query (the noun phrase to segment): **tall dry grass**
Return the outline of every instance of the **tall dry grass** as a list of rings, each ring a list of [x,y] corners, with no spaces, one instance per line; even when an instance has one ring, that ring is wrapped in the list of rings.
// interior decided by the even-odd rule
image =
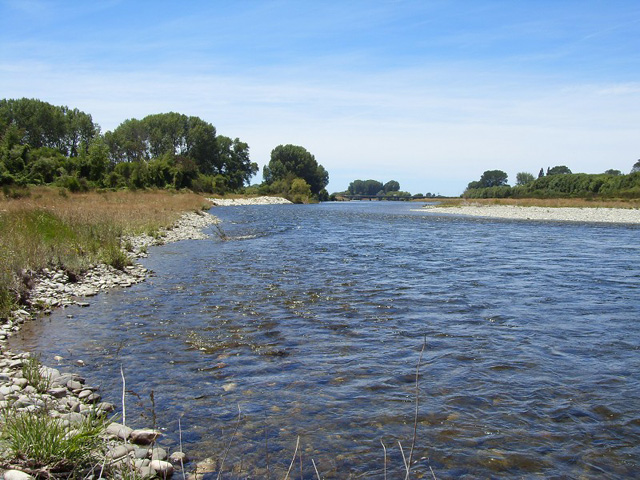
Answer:
[[[26,299],[32,274],[46,268],[61,268],[73,275],[80,274],[93,264],[101,262],[120,267],[127,263],[127,258],[121,250],[121,239],[123,235],[146,233],[152,234],[175,223],[184,212],[199,210],[209,205],[204,198],[192,193],[180,193],[164,191],[127,191],[71,194],[56,188],[42,187],[0,196],[0,318],[5,317],[16,304]]]

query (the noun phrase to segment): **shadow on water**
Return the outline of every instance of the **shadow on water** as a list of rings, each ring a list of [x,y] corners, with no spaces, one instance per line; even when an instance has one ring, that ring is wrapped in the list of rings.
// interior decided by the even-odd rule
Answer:
[[[145,283],[96,297],[90,309],[71,308],[29,325],[13,341],[12,347],[37,350],[52,365],[55,354],[63,357],[63,370],[81,358],[88,364],[82,372],[92,384],[102,383],[104,398],[119,405],[121,364],[132,392],[127,415],[148,426],[150,391],[155,392],[157,419],[166,430],[167,443],[177,445],[177,423],[180,418],[185,448],[193,457],[220,462],[241,414],[223,478],[266,478],[267,462],[272,476],[284,476],[299,436],[304,477],[313,478],[312,458],[324,478],[383,478],[384,454],[381,441],[388,447],[389,479],[404,474],[398,440],[408,449],[413,434],[415,366],[424,335],[428,340],[421,370],[415,476],[430,477],[430,465],[439,478],[527,478],[541,476],[563,478],[628,478],[637,472],[640,440],[640,293],[637,228],[503,222],[438,217],[411,211],[412,205],[379,203],[217,208],[214,213],[221,218],[224,235],[155,248],[144,264],[157,273]]]

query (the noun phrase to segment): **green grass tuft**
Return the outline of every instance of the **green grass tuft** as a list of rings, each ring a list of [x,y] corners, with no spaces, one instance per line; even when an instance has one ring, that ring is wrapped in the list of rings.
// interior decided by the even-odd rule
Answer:
[[[3,435],[7,442],[9,450],[16,460],[28,461],[30,468],[35,469],[45,468],[50,471],[78,471],[98,461],[97,456],[101,451],[102,440],[101,435],[106,427],[105,419],[97,415],[89,415],[80,424],[71,426],[64,423],[61,419],[52,417],[46,411],[32,412],[19,412],[9,408],[3,412]]]

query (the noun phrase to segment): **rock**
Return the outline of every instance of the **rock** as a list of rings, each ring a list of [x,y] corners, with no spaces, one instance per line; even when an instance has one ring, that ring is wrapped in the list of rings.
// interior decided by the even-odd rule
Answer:
[[[79,382],[75,380],[69,380],[67,383],[67,388],[72,391],[82,389],[82,384]]]
[[[185,453],[181,452],[173,452],[169,457],[168,459],[173,465],[182,464],[187,463],[188,459]]]
[[[85,418],[82,414],[74,412],[70,412],[70,413],[63,414],[60,418],[67,421],[72,425],[76,425],[82,423],[85,419]]]
[[[159,460],[152,460],[148,466],[158,474],[156,475],[166,478],[170,477],[174,473],[174,468],[172,464],[168,462]]]
[[[18,386],[19,388],[23,388],[27,386],[28,384],[28,380],[24,378],[14,378],[13,380],[13,384]]]
[[[68,395],[68,391],[66,388],[62,387],[56,387],[48,390],[48,393],[54,397],[55,398],[63,398]]]
[[[149,454],[149,449],[145,448],[140,448],[136,447],[134,453],[135,458],[138,459],[147,459]],[[148,460],[146,464],[145,466],[148,465]]]
[[[215,472],[217,469],[217,463],[214,459],[209,457],[200,462],[197,463],[195,472],[197,476]]]
[[[12,394],[14,391],[12,387],[7,385],[2,385],[4,386],[0,386],[0,394],[3,394],[1,395],[6,396]]]
[[[142,445],[146,445],[150,444],[156,440],[161,435],[161,431],[150,429],[138,429],[132,431],[130,437],[132,442],[138,444]]]
[[[106,413],[113,412],[115,409],[115,405],[111,403],[107,402],[101,402],[96,405],[96,406],[99,410]]]
[[[168,456],[168,454],[166,450],[160,447],[156,447],[152,449],[152,453],[151,460],[166,460]]]
[[[107,458],[114,460],[118,460],[124,457],[136,448],[131,445],[119,445],[107,452]]]
[[[146,478],[153,477],[156,473],[155,469],[154,471],[150,466],[142,466],[137,468],[137,471],[141,479],[142,478]]]
[[[35,478],[30,475],[24,472],[17,470],[9,470],[4,472],[4,479],[7,480],[32,480]]]
[[[91,390],[90,389],[86,389],[81,391],[78,395],[78,399],[85,402],[86,403],[96,403],[100,401],[101,399],[100,395],[95,393]]]
[[[107,426],[106,433],[116,438],[119,438],[123,440],[127,440],[131,435],[133,429],[124,425],[117,423],[113,422]]]

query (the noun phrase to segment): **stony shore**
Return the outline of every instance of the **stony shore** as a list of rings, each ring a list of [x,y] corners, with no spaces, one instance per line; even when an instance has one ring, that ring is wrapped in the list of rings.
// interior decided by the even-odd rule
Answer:
[[[214,206],[234,206],[257,205],[291,204],[292,202],[282,197],[278,197],[260,196],[262,197],[229,199],[213,198],[208,198],[207,200],[211,201]]]
[[[466,205],[451,207],[444,207],[429,205],[420,210],[433,214],[462,215],[480,217],[520,220],[553,221],[593,223],[640,224],[640,209],[597,208],[539,207],[530,206],[492,205],[488,206]]]
[[[116,409],[114,405],[102,402],[96,388],[85,385],[85,379],[74,373],[62,373],[56,369],[44,366],[39,370],[50,380],[50,387],[44,392],[40,392],[24,378],[23,366],[30,357],[30,353],[14,353],[6,349],[8,337],[20,330],[21,325],[43,314],[50,313],[52,308],[72,305],[89,306],[88,298],[108,289],[128,287],[145,280],[151,272],[135,263],[121,270],[105,265],[95,265],[79,278],[72,279],[62,270],[45,270],[34,277],[29,307],[15,311],[10,319],[0,326],[0,409],[10,409],[16,413],[37,411],[46,407],[51,416],[58,418],[71,428],[92,412],[110,413]],[[145,429],[134,430],[124,425],[113,423],[106,430],[107,465],[114,467],[132,466],[141,477],[157,475],[165,478],[173,474],[174,466],[181,465],[187,460],[182,452],[175,452],[171,455],[159,446],[160,431]],[[148,247],[188,239],[207,238],[202,229],[218,221],[215,217],[207,213],[186,213],[172,228],[160,232],[155,236],[143,235],[123,239],[123,248],[132,260],[146,256]],[[4,465],[16,469],[4,471],[3,476],[4,480],[26,480],[32,477],[28,468],[20,465]],[[80,359],[78,367],[84,365]]]

